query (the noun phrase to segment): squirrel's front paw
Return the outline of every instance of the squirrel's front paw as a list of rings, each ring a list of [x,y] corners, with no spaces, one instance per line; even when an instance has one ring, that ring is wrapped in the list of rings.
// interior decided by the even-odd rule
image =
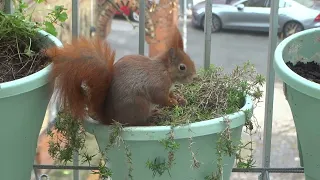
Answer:
[[[176,96],[172,90],[169,94],[170,99],[171,98],[176,99]]]
[[[179,104],[177,100],[174,98],[170,98],[168,99],[169,103],[169,106],[174,106]]]
[[[151,112],[151,116],[154,116],[161,115],[161,111],[158,109],[153,109]]]
[[[178,100],[179,105],[184,106],[187,104],[187,100],[182,97],[177,97],[177,102]]]
[[[185,105],[187,104],[187,100],[185,99],[183,98],[185,97],[178,95],[180,94],[175,94],[172,92],[170,92],[169,96],[170,98],[175,100],[176,102],[177,100],[177,104],[174,105],[186,106]]]
[[[187,100],[182,96],[179,95],[175,95],[175,98],[179,105],[181,106],[185,106],[187,104]]]

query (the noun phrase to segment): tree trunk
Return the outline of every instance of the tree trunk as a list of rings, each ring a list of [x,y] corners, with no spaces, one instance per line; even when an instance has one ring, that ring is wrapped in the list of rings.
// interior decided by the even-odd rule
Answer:
[[[0,0],[0,11],[4,11],[5,1],[6,0]]]
[[[155,38],[151,39],[152,38],[146,38],[146,40],[149,45],[149,57],[153,57],[162,52],[166,50],[167,46],[167,42],[169,33],[172,31],[172,26],[176,26],[178,21],[178,6],[173,7],[169,4],[172,2],[176,2],[174,3],[178,4],[178,0],[160,0],[159,4],[157,4],[155,12],[151,13],[151,18],[154,23],[155,33]]]

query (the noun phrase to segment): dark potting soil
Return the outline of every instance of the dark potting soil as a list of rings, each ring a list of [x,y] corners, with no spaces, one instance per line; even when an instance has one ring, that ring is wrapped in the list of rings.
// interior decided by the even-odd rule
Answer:
[[[320,84],[320,65],[317,63],[313,61],[305,63],[299,62],[295,65],[294,66],[291,62],[287,62],[286,65],[293,71],[299,75],[309,80]]]
[[[8,38],[6,39],[2,38],[0,45],[0,83],[6,82],[19,79],[27,76],[37,72],[44,68],[49,64],[49,60],[47,56],[38,48],[33,47],[29,48],[29,43],[31,42],[26,43],[26,41],[18,41],[14,38]]]

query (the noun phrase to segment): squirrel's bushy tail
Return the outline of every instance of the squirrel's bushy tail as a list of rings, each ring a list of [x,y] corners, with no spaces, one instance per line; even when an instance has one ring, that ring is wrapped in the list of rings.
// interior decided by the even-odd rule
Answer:
[[[100,119],[105,117],[105,101],[112,77],[113,71],[113,65],[115,58],[115,53],[105,41],[97,39],[93,40],[88,40],[84,38],[79,38],[61,48],[54,47],[47,50],[46,53],[53,62],[53,67],[50,76],[51,79],[56,81],[54,85],[57,91],[57,96],[62,104],[62,108],[70,111],[74,118],[79,119],[83,119],[87,114],[87,107],[89,113],[93,113]]]

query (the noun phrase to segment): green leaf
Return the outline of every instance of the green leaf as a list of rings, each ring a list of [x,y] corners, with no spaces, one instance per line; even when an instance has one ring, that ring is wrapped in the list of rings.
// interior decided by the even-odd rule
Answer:
[[[24,9],[28,7],[28,5],[24,2],[23,2],[19,4],[19,7],[22,9]]]
[[[64,22],[68,19],[68,16],[66,12],[62,12],[62,13],[57,16],[59,17],[57,17],[59,21]]]
[[[45,21],[44,23],[45,27],[45,31],[46,31],[54,36],[58,35],[57,34],[56,28],[54,26],[51,22]]]
[[[53,11],[56,12],[63,12],[61,11],[65,10],[64,6],[62,5],[57,5],[55,6]]]
[[[34,0],[35,2],[39,4],[45,1],[46,0]]]

